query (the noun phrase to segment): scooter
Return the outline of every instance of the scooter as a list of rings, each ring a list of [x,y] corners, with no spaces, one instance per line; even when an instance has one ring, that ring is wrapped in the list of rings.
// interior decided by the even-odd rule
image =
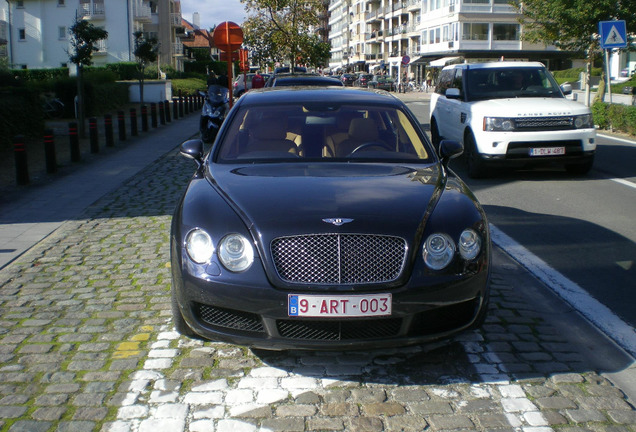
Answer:
[[[205,97],[205,101],[202,110],[200,121],[200,133],[202,141],[206,143],[210,143],[214,141],[229,109],[229,92],[227,88],[219,85],[209,85],[207,93],[199,91],[201,96]]]

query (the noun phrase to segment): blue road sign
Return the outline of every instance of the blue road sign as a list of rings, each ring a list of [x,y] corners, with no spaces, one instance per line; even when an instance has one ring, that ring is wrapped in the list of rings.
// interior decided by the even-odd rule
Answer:
[[[612,21],[603,21],[599,22],[600,45],[602,49],[623,48],[627,46],[626,23],[624,20],[614,20]]]

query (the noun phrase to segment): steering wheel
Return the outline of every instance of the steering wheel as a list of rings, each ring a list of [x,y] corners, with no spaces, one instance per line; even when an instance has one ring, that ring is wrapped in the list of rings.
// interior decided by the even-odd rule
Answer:
[[[377,141],[373,141],[371,142],[367,142],[362,144],[358,146],[350,152],[347,156],[351,156],[361,150],[372,147],[378,147],[388,151],[393,151],[393,148],[388,144],[383,142]]]

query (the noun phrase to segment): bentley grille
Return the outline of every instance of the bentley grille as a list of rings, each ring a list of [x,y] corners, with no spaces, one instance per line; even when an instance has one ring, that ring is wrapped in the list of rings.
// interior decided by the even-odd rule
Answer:
[[[406,259],[407,247],[406,241],[400,237],[360,234],[322,234],[276,238],[271,245],[271,251],[277,272],[284,281],[295,283],[328,284],[351,284],[384,283],[396,280],[401,273]]]

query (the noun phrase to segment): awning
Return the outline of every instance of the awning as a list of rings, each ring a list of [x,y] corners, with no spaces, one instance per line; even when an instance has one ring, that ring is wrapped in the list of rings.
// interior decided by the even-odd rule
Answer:
[[[428,66],[435,67],[443,67],[447,65],[447,64],[457,60],[461,58],[459,57],[445,57],[430,62]]]

